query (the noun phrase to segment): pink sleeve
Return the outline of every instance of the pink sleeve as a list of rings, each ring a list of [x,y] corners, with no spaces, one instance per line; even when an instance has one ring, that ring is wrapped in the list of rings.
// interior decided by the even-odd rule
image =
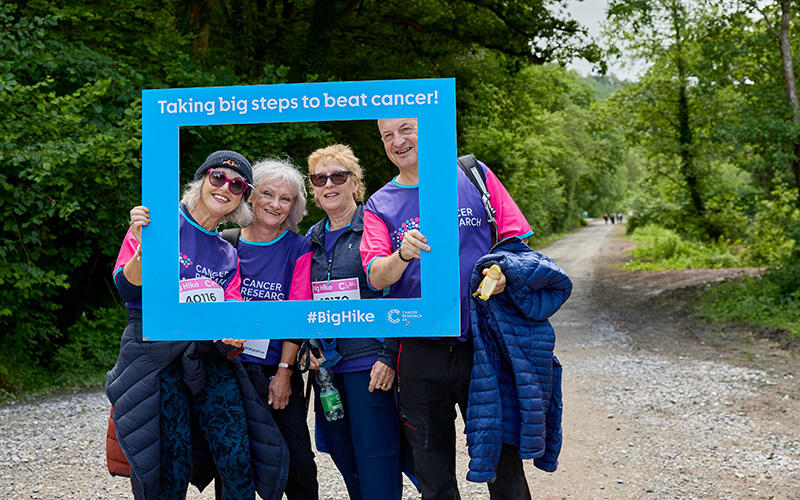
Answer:
[[[393,250],[388,229],[383,220],[372,212],[365,210],[363,218],[363,231],[360,248],[362,263],[369,285],[369,270],[373,260],[377,258],[390,256]]]
[[[519,208],[509,194],[501,182],[491,170],[486,168],[486,179],[487,189],[491,198],[491,205],[495,208],[499,237],[501,240],[512,236],[518,236],[521,238],[526,238],[532,235],[533,231]]]
[[[132,233],[131,229],[129,228],[123,240],[112,274],[114,276],[127,264],[134,255],[138,246],[138,242]]]
[[[237,263],[236,272],[227,285],[224,290],[224,301],[242,301],[241,290],[241,278],[239,266],[239,260],[237,256]]]
[[[293,272],[288,300],[313,300],[310,278],[310,272],[312,256],[312,252],[310,251],[301,256],[296,260]]]

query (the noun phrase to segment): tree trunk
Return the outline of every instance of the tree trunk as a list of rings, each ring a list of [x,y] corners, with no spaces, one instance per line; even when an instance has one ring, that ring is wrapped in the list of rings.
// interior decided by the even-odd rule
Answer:
[[[198,35],[192,41],[192,46],[194,54],[199,55],[205,55],[208,51],[211,29],[211,25],[208,20],[212,5],[216,3],[216,0],[188,0],[187,4],[189,15],[189,22],[193,33]]]
[[[291,80],[301,81],[311,73],[325,80],[329,74],[328,67],[329,62],[328,57],[332,36],[338,26],[341,7],[341,0],[316,0],[311,7],[311,21],[306,40],[305,48],[291,65]]]
[[[787,97],[792,107],[792,123],[798,128],[800,128],[800,107],[794,74],[791,49],[790,28],[791,6],[790,0],[780,0],[781,14],[781,21],[778,35],[781,55],[783,75],[786,87]],[[791,166],[793,172],[798,193],[798,204],[800,204],[800,141],[796,140],[794,151],[794,155],[790,162]]]
[[[704,221],[705,207],[700,188],[700,181],[696,169],[693,147],[693,137],[691,125],[691,120],[687,87],[688,87],[684,55],[682,47],[682,24],[686,15],[679,3],[672,3],[671,8],[672,22],[675,35],[676,59],[676,65],[678,73],[679,91],[677,107],[677,128],[681,171],[687,186],[694,211],[701,221]]]

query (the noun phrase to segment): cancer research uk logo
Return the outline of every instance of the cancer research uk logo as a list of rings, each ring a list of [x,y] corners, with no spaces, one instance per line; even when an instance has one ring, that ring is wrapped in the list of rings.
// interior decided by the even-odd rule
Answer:
[[[422,314],[415,310],[407,310],[401,311],[398,309],[392,309],[387,312],[387,319],[391,324],[396,324],[402,321],[406,322],[406,326],[410,325],[410,320],[414,319],[418,319],[422,317]]]

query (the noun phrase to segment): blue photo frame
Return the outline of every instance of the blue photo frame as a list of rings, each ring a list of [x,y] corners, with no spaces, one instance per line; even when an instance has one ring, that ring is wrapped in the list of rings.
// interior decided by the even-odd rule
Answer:
[[[460,332],[460,315],[456,168],[455,79],[423,79],[146,90],[142,92],[142,203],[150,209],[151,223],[144,228],[143,237],[148,256],[143,261],[143,337],[150,340],[209,340],[223,338],[250,339],[287,338],[457,336]],[[422,297],[417,299],[385,299],[350,301],[260,301],[209,303],[179,303],[177,283],[179,279],[175,256],[179,254],[179,236],[177,220],[177,194],[179,190],[179,127],[187,126],[361,120],[413,117],[418,118],[420,179],[419,193],[421,228],[433,250],[422,257]],[[228,149],[228,144],[217,144],[212,149]],[[263,151],[264,156],[278,153]]]

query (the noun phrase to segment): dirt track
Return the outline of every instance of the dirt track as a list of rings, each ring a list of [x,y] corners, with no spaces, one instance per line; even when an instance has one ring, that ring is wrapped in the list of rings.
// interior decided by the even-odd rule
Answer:
[[[556,353],[564,365],[564,442],[559,470],[549,475],[526,464],[533,498],[772,498],[779,499],[800,498],[800,392],[796,379],[800,374],[796,350],[785,350],[778,341],[753,339],[748,329],[713,327],[696,321],[687,312],[685,297],[703,282],[744,272],[727,270],[648,273],[623,273],[611,265],[623,259],[625,246],[620,227],[599,222],[570,235],[542,250],[568,272],[576,285],[571,299],[553,319],[557,335]],[[0,498],[126,498],[131,495],[127,480],[109,477],[104,468],[104,434],[109,402],[99,392],[60,396],[0,407]],[[322,498],[347,498],[343,485],[326,454],[317,454]],[[463,482],[467,464],[466,448],[459,445],[459,473],[463,498],[488,498],[484,485]],[[210,491],[201,495],[192,489],[189,498],[214,498]],[[403,497],[418,498],[408,482]]]
[[[576,286],[573,296],[553,320],[557,334],[557,353],[565,366],[565,398],[564,444],[559,471],[551,475],[534,473],[530,484],[537,498],[800,498],[800,395],[796,379],[800,362],[791,352],[780,350],[778,343],[749,338],[746,329],[713,327],[697,321],[688,314],[685,296],[702,283],[741,274],[755,274],[756,270],[705,270],[623,273],[612,264],[624,260],[625,243],[620,226],[605,225],[600,220],[542,250],[569,272]]]

